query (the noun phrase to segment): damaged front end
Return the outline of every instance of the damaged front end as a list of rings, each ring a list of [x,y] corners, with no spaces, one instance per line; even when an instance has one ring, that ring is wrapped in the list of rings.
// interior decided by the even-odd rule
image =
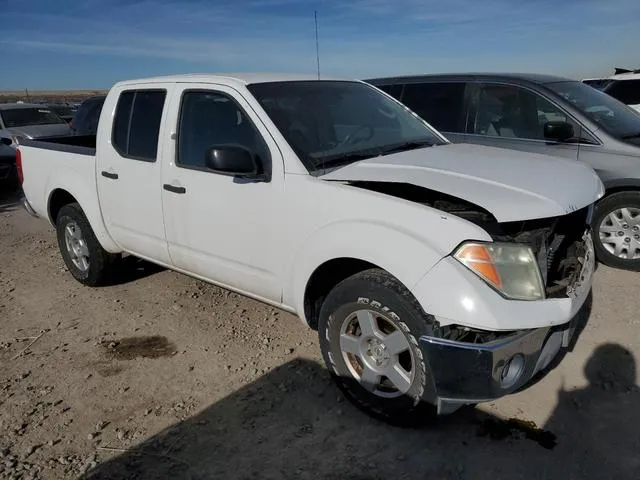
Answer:
[[[529,246],[535,254],[544,284],[546,298],[559,298],[574,297],[581,282],[581,273],[590,248],[588,236],[593,204],[562,216],[512,222],[500,222],[486,209],[465,200],[432,190],[407,183],[350,181],[349,185],[386,194],[431,207],[474,223],[482,228],[497,242],[506,242],[517,243]]]

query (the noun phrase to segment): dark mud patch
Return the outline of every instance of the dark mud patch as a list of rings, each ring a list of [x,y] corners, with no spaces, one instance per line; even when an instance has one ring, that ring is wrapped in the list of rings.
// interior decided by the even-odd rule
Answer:
[[[107,355],[114,359],[123,360],[131,360],[137,358],[154,358],[169,357],[177,353],[176,346],[163,336],[142,336],[138,337],[131,337],[118,340],[112,340],[104,342],[101,345]]]
[[[549,431],[538,428],[534,422],[513,418],[507,420],[489,419],[485,419],[480,425],[477,432],[477,436],[482,437],[488,437],[493,440],[504,440],[510,438],[518,438],[523,436],[528,439],[534,441],[544,448],[550,450],[554,449],[557,444],[557,439],[556,435]]]

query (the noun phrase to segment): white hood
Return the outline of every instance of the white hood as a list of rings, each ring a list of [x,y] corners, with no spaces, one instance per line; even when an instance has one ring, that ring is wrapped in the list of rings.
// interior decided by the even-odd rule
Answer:
[[[425,148],[363,160],[335,170],[320,177],[325,180],[391,182],[411,184],[454,196],[473,203],[489,211],[500,222],[516,221],[565,215],[594,202],[604,194],[604,187],[596,173],[588,166],[580,162],[542,155],[497,148],[466,144],[449,144],[441,146]]]

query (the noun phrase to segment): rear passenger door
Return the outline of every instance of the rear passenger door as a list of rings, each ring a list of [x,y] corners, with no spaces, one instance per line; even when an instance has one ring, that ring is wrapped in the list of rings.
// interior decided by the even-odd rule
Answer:
[[[114,241],[125,250],[141,257],[165,264],[170,264],[164,228],[161,188],[161,165],[159,152],[160,132],[164,132],[163,123],[172,85],[155,84],[121,89],[116,101],[109,97],[109,103],[103,106],[104,111],[99,124],[97,156],[97,181],[100,204],[105,224]]]
[[[464,142],[466,138],[465,129],[467,120],[466,83],[459,81],[449,81],[445,82],[434,82],[412,83],[405,84],[400,101],[408,107],[454,143]]]
[[[544,135],[544,126],[546,122],[557,121],[567,122],[573,125],[576,135],[581,137],[586,144],[594,144],[598,142],[587,132],[567,113],[544,96],[528,88],[516,85],[485,82],[487,83],[476,83],[471,95],[472,99],[468,124],[467,142],[472,143],[562,157],[573,159],[577,159],[579,142],[560,142],[546,139]]]

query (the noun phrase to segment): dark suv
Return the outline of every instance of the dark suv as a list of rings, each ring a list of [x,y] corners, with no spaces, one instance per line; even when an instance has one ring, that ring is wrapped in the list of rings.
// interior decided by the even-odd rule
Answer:
[[[592,221],[594,242],[600,261],[613,267],[640,270],[640,115],[614,98],[582,82],[554,76],[527,74],[448,74],[382,78],[365,80],[399,100],[454,142],[473,143],[569,158],[586,162],[598,173],[607,190],[605,197],[599,201]]]
[[[101,95],[97,96],[91,97],[82,102],[72,120],[71,125],[74,135],[96,135],[98,122],[100,115],[106,96]]]

